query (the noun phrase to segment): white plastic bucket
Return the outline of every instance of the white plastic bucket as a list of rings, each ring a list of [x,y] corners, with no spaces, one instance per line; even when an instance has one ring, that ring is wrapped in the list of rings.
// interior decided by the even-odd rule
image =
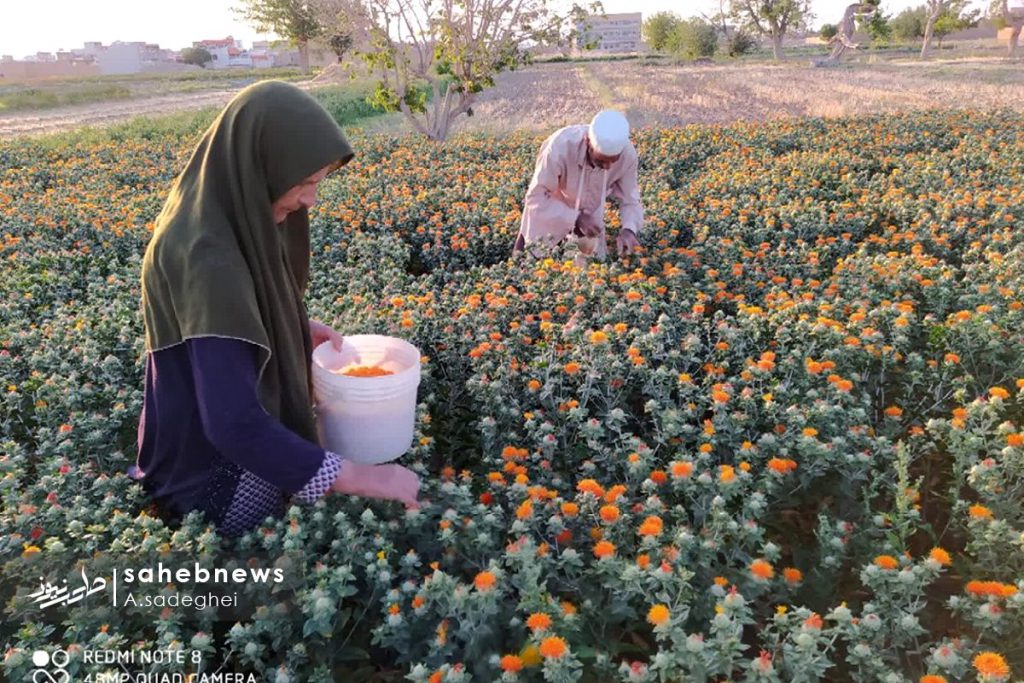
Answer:
[[[410,448],[414,433],[417,392],[420,376],[420,350],[402,339],[377,335],[345,335],[341,352],[336,351],[330,342],[324,342],[314,350],[312,358],[312,376],[318,428],[323,447],[351,461],[368,464],[378,464],[398,458]],[[354,377],[333,372],[353,365],[379,367],[394,374],[375,377]]]

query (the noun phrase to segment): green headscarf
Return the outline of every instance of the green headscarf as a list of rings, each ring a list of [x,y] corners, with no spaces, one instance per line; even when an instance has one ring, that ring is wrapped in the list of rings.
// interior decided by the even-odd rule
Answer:
[[[318,440],[313,416],[309,368],[312,346],[303,297],[308,283],[310,247],[307,211],[292,212],[281,226],[273,222],[272,203],[302,181],[327,166],[341,167],[353,157],[352,149],[338,125],[314,98],[289,83],[266,81],[241,90],[207,130],[175,184],[159,216],[142,265],[142,299],[147,351],[158,351],[195,337],[214,336],[246,340],[260,347],[259,395],[263,407],[291,430],[315,444]]]

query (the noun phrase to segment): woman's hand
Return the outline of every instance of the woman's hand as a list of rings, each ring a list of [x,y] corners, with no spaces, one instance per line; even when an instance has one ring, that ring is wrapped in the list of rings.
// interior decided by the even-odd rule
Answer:
[[[310,319],[309,324],[313,347],[315,348],[326,341],[330,341],[336,351],[341,351],[343,343],[343,335],[342,335],[329,326],[316,320]]]
[[[335,492],[370,498],[399,501],[409,509],[416,509],[420,507],[418,496],[420,481],[418,475],[403,466],[393,464],[367,465],[345,461],[332,487]]]

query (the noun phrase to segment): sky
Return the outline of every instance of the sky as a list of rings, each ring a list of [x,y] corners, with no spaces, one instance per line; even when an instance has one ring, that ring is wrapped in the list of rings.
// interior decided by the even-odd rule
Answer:
[[[22,58],[38,51],[51,52],[81,48],[86,41],[98,41],[108,44],[117,40],[157,43],[163,48],[178,49],[189,46],[194,41],[232,36],[249,46],[252,41],[273,37],[258,34],[232,11],[240,0],[179,0],[156,2],[147,0],[0,0],[0,54]],[[685,17],[717,11],[718,0],[602,0],[607,13],[640,11],[646,15],[659,11],[672,11]],[[816,17],[812,24],[837,23],[850,0],[810,0]],[[883,11],[891,15],[907,7],[922,4],[924,0],[883,0]]]

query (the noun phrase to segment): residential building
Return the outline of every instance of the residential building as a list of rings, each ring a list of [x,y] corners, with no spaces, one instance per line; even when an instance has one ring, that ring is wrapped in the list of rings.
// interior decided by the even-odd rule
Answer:
[[[578,47],[592,46],[592,52],[605,54],[628,53],[636,53],[642,51],[641,35],[642,21],[642,12],[622,13],[590,16],[576,26],[579,36],[577,40]]]

